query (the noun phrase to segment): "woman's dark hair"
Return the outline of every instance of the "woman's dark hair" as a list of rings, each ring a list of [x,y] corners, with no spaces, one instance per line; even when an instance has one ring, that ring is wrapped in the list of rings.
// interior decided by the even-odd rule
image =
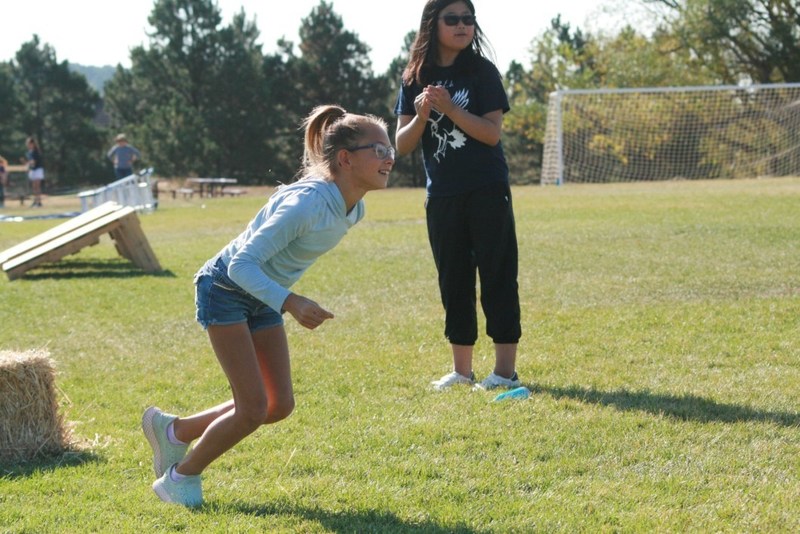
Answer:
[[[408,63],[402,75],[403,84],[410,85],[415,82],[423,86],[431,81],[428,77],[430,68],[435,66],[438,41],[438,20],[441,12],[450,5],[459,1],[463,1],[474,16],[475,10],[472,0],[428,0],[424,6],[419,29],[410,50]],[[456,60],[455,66],[463,70],[470,70],[478,59],[486,56],[485,50],[491,51],[491,47],[488,43],[479,25],[476,20],[474,28],[474,37],[470,46],[461,52]]]

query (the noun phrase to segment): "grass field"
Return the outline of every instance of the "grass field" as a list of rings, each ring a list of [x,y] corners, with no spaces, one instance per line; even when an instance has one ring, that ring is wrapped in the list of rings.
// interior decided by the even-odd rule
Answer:
[[[47,349],[57,364],[61,406],[81,445],[65,456],[27,464],[0,466],[0,532],[784,532],[800,531],[800,179],[515,188],[514,196],[519,238],[523,333],[517,371],[534,394],[529,400],[492,403],[493,394],[463,388],[436,394],[428,383],[451,369],[434,271],[427,243],[421,190],[389,190],[368,195],[368,216],[294,288],[332,310],[337,317],[312,333],[289,322],[297,409],[289,420],[257,431],[204,473],[205,506],[196,512],[162,504],[153,493],[149,448],[139,428],[141,413],[150,403],[182,415],[228,399],[227,385],[201,328],[194,321],[192,276],[199,266],[239,231],[265,200],[256,191],[235,199],[164,200],[158,211],[140,218],[165,273],[148,276],[117,256],[109,240],[13,282],[0,279],[0,350]],[[55,221],[0,222],[0,251],[54,225]],[[475,370],[479,380],[492,370],[492,347],[483,336],[476,348]]]

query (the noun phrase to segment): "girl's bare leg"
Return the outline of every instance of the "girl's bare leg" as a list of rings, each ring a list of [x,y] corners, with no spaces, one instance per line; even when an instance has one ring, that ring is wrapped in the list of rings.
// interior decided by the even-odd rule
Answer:
[[[451,344],[451,348],[453,356],[454,366],[455,371],[465,377],[471,377],[472,372],[473,346]]]
[[[177,473],[187,475],[198,475],[213,461],[263,424],[274,423],[288,416],[294,408],[294,400],[291,379],[288,344],[283,326],[263,329],[251,334],[244,323],[225,326],[209,326],[208,333],[214,350],[232,389],[233,400],[185,419],[178,420],[175,429],[177,439],[189,438],[205,426],[195,446],[176,468]],[[183,421],[190,422],[182,430]]]
[[[41,188],[42,180],[32,180],[31,183],[32,187],[32,191],[34,198],[35,203],[41,203]]]
[[[511,378],[515,371],[517,348],[518,344],[495,344],[495,362],[494,373],[505,378]],[[473,346],[458,345],[452,344],[451,347],[453,355],[454,365],[454,370],[463,376],[469,377],[472,371],[473,353]]]
[[[495,344],[495,350],[496,360],[494,370],[495,374],[505,378],[511,378],[515,371],[515,367],[517,350],[517,343],[511,344]]]
[[[176,437],[181,441],[185,443],[189,443],[201,436],[212,422],[234,407],[234,403],[232,399],[217,406],[190,416],[180,417],[173,422],[173,429]]]

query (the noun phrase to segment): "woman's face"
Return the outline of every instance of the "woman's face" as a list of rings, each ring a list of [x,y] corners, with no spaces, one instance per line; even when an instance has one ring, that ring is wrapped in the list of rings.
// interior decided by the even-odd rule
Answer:
[[[466,3],[462,1],[458,1],[451,4],[444,8],[439,14],[437,24],[438,40],[441,51],[459,52],[470,46],[475,34],[475,20],[473,15]]]

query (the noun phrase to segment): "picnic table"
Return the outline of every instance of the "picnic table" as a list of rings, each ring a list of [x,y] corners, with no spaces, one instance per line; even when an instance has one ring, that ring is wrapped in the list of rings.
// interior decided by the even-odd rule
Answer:
[[[238,182],[236,178],[188,178],[186,183],[194,186],[201,197],[207,196],[210,197],[219,196],[223,195],[225,186],[235,184]]]

